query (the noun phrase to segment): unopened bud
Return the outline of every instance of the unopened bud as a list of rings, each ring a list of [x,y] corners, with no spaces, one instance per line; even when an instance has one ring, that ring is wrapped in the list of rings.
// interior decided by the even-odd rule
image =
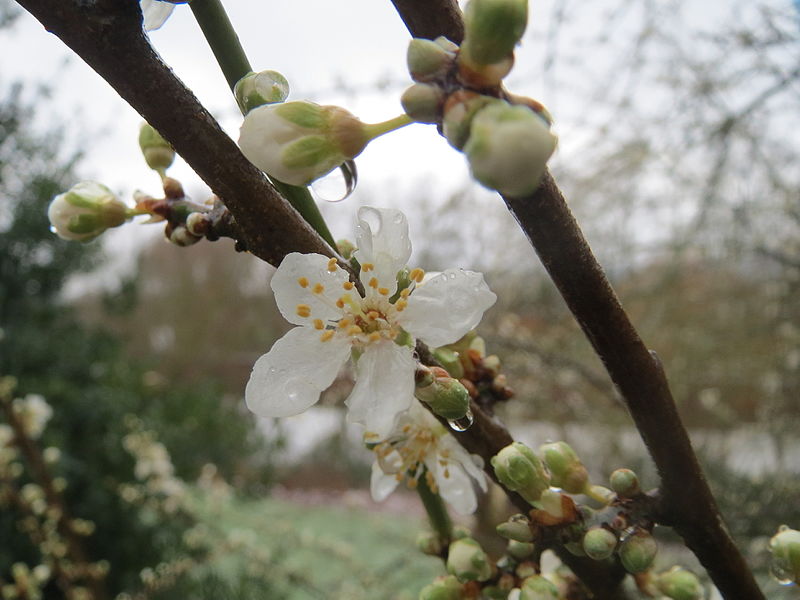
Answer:
[[[514,62],[514,55],[510,53],[507,57],[496,63],[486,64],[479,64],[463,59],[458,62],[458,79],[465,87],[482,90],[489,90],[500,87],[503,80],[513,68]]]
[[[548,160],[555,150],[558,140],[550,131],[544,120],[526,107],[513,105],[500,101],[480,109],[471,121],[469,137],[463,149],[469,162],[473,177],[485,186],[510,197],[523,197],[535,191],[539,184]]]
[[[504,448],[490,460],[498,479],[504,486],[511,490],[520,493],[528,502],[535,503],[549,486],[550,477],[541,461],[530,448],[519,442],[514,442]]]
[[[461,150],[467,142],[470,136],[470,129],[472,121],[479,110],[493,103],[503,103],[498,99],[465,90],[460,90],[447,97],[443,109],[443,119],[442,124],[443,134],[452,147]]]
[[[284,102],[289,94],[289,83],[281,73],[271,70],[266,70],[257,73],[251,72],[239,79],[234,88],[234,95],[242,113],[246,115],[250,110],[263,105]]]
[[[460,582],[472,581],[486,581],[491,575],[491,564],[488,556],[473,538],[462,538],[450,544],[447,562],[447,569],[449,573],[456,576]]]
[[[697,576],[693,573],[678,566],[675,566],[670,570],[655,577],[655,585],[659,591],[667,597],[673,600],[702,600],[705,596],[703,587]]]
[[[434,532],[425,531],[418,534],[416,541],[417,548],[423,553],[428,555],[437,556],[441,554],[443,547],[441,538]]]
[[[433,355],[442,366],[446,369],[450,376],[459,379],[464,376],[464,370],[461,362],[459,353],[449,348],[443,347],[433,350]]]
[[[438,578],[432,583],[422,589],[419,596],[419,600],[460,600],[462,596],[462,585],[454,576],[445,576]]]
[[[567,443],[561,441],[542,445],[539,449],[551,473],[551,485],[560,488],[569,493],[574,494],[582,493],[588,483],[588,473],[585,467],[575,452]]]
[[[442,108],[444,103],[445,95],[443,91],[439,86],[422,83],[416,83],[405,90],[401,98],[401,104],[405,113],[411,117],[414,121],[421,123],[437,123],[441,120]]]
[[[170,242],[178,246],[184,247],[192,245],[203,239],[193,234],[183,225],[172,226],[169,223],[165,229],[165,235]]]
[[[612,472],[609,479],[611,488],[620,498],[630,498],[640,493],[639,481],[635,472],[629,469],[621,468]]]
[[[527,542],[521,542],[514,540],[510,540],[507,547],[507,554],[517,560],[523,560],[529,557],[533,552],[535,548],[534,544]]]
[[[532,542],[534,538],[530,526],[530,522],[526,516],[521,514],[514,514],[505,522],[497,525],[496,530],[499,536],[520,542]]]
[[[542,575],[533,575],[526,578],[522,583],[520,590],[519,600],[558,600],[559,594],[557,586]]]
[[[465,39],[460,50],[471,62],[482,64],[496,63],[509,55],[520,40],[527,26],[528,10],[528,0],[470,0],[464,11]]]
[[[770,567],[773,574],[779,582],[784,584],[795,583],[800,583],[800,532],[784,525],[780,527],[778,533],[770,539],[769,547],[772,558]]]
[[[157,130],[147,123],[143,123],[140,128],[138,142],[143,155],[148,166],[152,169],[158,172],[163,176],[167,168],[171,166],[174,161],[175,155],[175,151],[169,142],[165,140]]]
[[[649,569],[653,562],[657,553],[657,543],[650,533],[642,530],[638,530],[622,542],[619,551],[619,557],[625,569],[631,573],[639,573]]]
[[[583,548],[587,556],[595,560],[602,560],[611,556],[616,548],[618,540],[616,535],[608,529],[601,527],[595,527],[586,532],[583,539]]]
[[[112,193],[109,188],[97,182],[81,182],[72,187],[69,191],[55,197],[50,204],[48,211],[48,218],[57,235],[63,239],[84,242],[90,241],[100,235],[109,228],[116,227],[124,223],[127,219],[128,207]]]
[[[414,38],[409,43],[407,54],[407,65],[412,79],[417,82],[429,82],[444,77],[453,64],[455,57],[455,52],[437,41],[433,41],[421,38]]]
[[[469,410],[470,398],[468,391],[459,381],[449,377],[436,377],[432,383],[424,387],[417,387],[415,393],[416,397],[427,404],[435,414],[446,419],[455,420],[465,416]]]

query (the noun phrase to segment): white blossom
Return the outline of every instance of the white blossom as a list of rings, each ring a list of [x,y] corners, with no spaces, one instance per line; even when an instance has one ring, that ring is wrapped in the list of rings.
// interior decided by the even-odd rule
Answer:
[[[260,416],[279,417],[299,414],[315,403],[354,351],[358,358],[356,365],[356,383],[347,401],[349,420],[364,425],[371,440],[381,440],[391,431],[396,416],[409,408],[413,398],[415,361],[413,357],[413,338],[418,338],[433,347],[455,342],[478,324],[484,312],[497,300],[479,273],[454,269],[445,271],[420,285],[425,274],[419,268],[408,273],[412,284],[398,292],[397,274],[405,268],[411,252],[406,218],[400,211],[365,207],[359,210],[356,257],[361,265],[360,279],[365,292],[363,297],[335,260],[316,254],[288,254],[270,282],[279,310],[288,321],[296,325],[256,362],[245,392],[247,407]]]
[[[376,458],[372,468],[371,483],[371,495],[377,501],[383,501],[404,479],[411,488],[417,487],[419,478],[424,476],[429,487],[436,492],[460,514],[469,514],[475,511],[477,503],[473,482],[477,483],[482,490],[486,491],[486,479],[482,469],[482,459],[478,456],[469,454],[434,416],[418,402],[414,401],[408,412],[400,416],[394,429],[386,439],[373,448]]]
[[[143,26],[146,31],[156,30],[161,27],[171,14],[175,6],[174,4],[166,1],[158,0],[140,0],[140,5],[143,15]]]

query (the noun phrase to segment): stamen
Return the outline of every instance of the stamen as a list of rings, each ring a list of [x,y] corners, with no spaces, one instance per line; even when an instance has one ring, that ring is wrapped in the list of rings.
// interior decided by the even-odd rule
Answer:
[[[414,268],[409,274],[409,278],[417,282],[418,283],[422,282],[424,275],[424,271],[419,268]]]
[[[308,287],[309,283],[308,279],[305,277],[300,277],[297,281],[298,284],[303,288],[304,288]]]
[[[378,282],[377,278],[373,277],[369,280],[368,286],[374,289],[378,287]]]
[[[350,326],[351,324],[351,320],[344,318],[339,321],[338,326],[339,328],[344,329]]]
[[[343,283],[342,286],[345,290],[351,290],[354,288],[354,284],[352,282],[348,281],[347,281]]]
[[[321,294],[324,290],[324,285],[320,283],[316,283],[313,287],[312,289],[313,293],[317,294]]]
[[[357,335],[363,333],[363,331],[359,326],[355,325],[353,325],[353,326],[349,328],[347,333],[352,336]]]
[[[398,299],[395,304],[395,307],[398,312],[402,312],[407,306],[407,301],[403,299]]]
[[[320,330],[324,329],[324,324],[322,320],[320,319],[314,319],[313,324],[315,329]]]
[[[371,263],[363,263],[361,266],[361,270],[365,272],[368,272],[374,270],[374,265]]]
[[[334,331],[332,330],[327,330],[320,336],[320,340],[321,342],[325,342],[331,339],[334,335]]]
[[[379,295],[380,294],[384,296],[388,296],[389,294],[389,289],[387,288],[381,287],[383,288],[378,288]]]
[[[367,317],[373,320],[375,320],[379,318],[380,317],[380,313],[379,312],[374,310],[370,310],[367,314]]]
[[[449,468],[445,468],[443,474],[445,478],[449,478],[450,476]]]
[[[344,302],[342,298],[340,298],[336,300],[336,303],[335,303],[338,308],[343,309],[344,307]]]
[[[303,317],[309,317],[311,313],[311,307],[306,304],[298,304],[296,308],[296,312],[298,316]]]
[[[327,266],[327,270],[330,272],[334,272],[336,271],[338,267],[336,258],[331,258],[328,262]]]
[[[417,488],[418,486],[418,482],[416,478],[409,478],[407,481],[407,487],[413,490]]]
[[[369,335],[369,340],[372,342],[376,342],[380,340],[381,336],[379,332],[374,332]]]
[[[400,296],[404,299],[408,297],[410,295],[411,291],[409,288],[405,288],[400,292]]]

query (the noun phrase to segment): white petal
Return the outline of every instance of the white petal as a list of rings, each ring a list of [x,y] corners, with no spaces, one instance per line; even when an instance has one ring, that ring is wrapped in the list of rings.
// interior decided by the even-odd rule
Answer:
[[[376,461],[372,466],[370,485],[371,497],[377,502],[381,502],[387,498],[396,488],[399,482],[394,475],[388,475],[384,473]]]
[[[358,249],[355,255],[360,264],[371,263],[375,268],[374,272],[362,272],[362,279],[366,285],[372,276],[376,277],[381,287],[389,288],[392,294],[396,289],[396,274],[405,267],[411,254],[411,245],[408,233],[408,223],[403,213],[397,210],[363,207],[358,210],[357,243]]]
[[[143,26],[146,31],[156,30],[161,27],[171,14],[175,5],[170,3],[157,0],[141,0],[140,5],[144,16]]]
[[[391,431],[397,415],[408,409],[413,400],[414,382],[414,362],[411,348],[407,346],[400,346],[391,341],[380,341],[367,346],[363,354],[358,360],[356,384],[346,403],[349,408],[348,420],[365,426],[367,432],[377,434],[379,440],[384,439]]]
[[[348,281],[347,272],[337,266],[334,272],[328,271],[329,258],[319,254],[290,253],[284,259],[272,278],[271,285],[278,308],[286,320],[297,325],[309,325],[316,319],[320,319],[324,322],[335,321],[342,317],[342,310],[335,307],[335,301],[344,294],[343,284]],[[302,317],[297,314],[297,306],[303,304],[310,307],[310,316]],[[325,289],[320,293],[314,293],[313,288],[318,282]],[[299,282],[303,277],[308,287],[302,287]],[[354,290],[352,294],[357,297],[358,293]]]
[[[471,454],[458,443],[453,436],[448,434],[439,439],[439,449],[448,449],[451,460],[460,464],[466,472],[471,477],[476,481],[484,492],[487,490],[487,482],[485,473],[483,470],[483,461],[481,457],[475,454]]]
[[[245,398],[248,408],[259,416],[282,417],[301,413],[317,401],[321,392],[332,383],[341,367],[349,357],[350,343],[348,338],[336,336],[325,342],[320,342],[320,332],[310,328],[298,327],[291,330],[274,344],[270,351],[258,359],[254,366],[245,391]]]
[[[477,507],[477,499],[473,488],[472,481],[460,464],[450,461],[443,466],[434,456],[434,460],[426,461],[426,466],[433,471],[436,482],[439,488],[439,494],[458,513],[464,515],[473,513]]]
[[[497,297],[488,287],[480,273],[450,268],[414,289],[408,299],[408,305],[397,320],[413,336],[422,340],[432,347],[436,347],[455,342],[479,323],[485,311],[495,303]]]

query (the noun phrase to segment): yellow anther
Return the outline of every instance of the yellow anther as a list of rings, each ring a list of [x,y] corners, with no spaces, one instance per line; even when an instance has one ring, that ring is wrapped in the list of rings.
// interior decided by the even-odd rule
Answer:
[[[407,424],[402,427],[402,432],[407,434],[411,429],[411,426]]]
[[[445,468],[443,474],[445,478],[449,478],[450,477],[450,473],[448,468]]]
[[[371,263],[363,263],[361,266],[361,270],[365,272],[368,272],[374,270],[374,265]]]
[[[298,316],[303,317],[309,317],[311,313],[311,307],[306,304],[298,304],[296,308],[296,312]]]
[[[315,328],[315,329],[320,330],[324,329],[324,324],[322,320],[320,319],[314,319],[313,324]]]
[[[336,303],[335,303],[338,308],[343,309],[344,307],[344,300],[341,298],[340,298],[336,300]]]
[[[374,310],[370,310],[367,314],[367,317],[373,320],[377,319],[381,316],[379,312]]]
[[[388,296],[389,294],[389,289],[387,288],[385,288],[381,287],[383,288],[378,288],[379,295],[380,294],[384,296]]]
[[[379,332],[372,332],[369,336],[369,340],[372,342],[376,342],[380,340],[381,336]]]
[[[376,288],[378,287],[378,282],[377,278],[373,277],[369,280],[368,286],[369,284],[369,287]]]
[[[345,319],[341,319],[338,324],[338,328],[344,329],[350,326],[352,321],[346,318]]]
[[[409,278],[414,281],[418,283],[422,282],[424,275],[424,271],[418,268],[414,268],[409,274]]]
[[[363,331],[359,326],[355,325],[354,325],[348,329],[348,335],[357,335],[363,333]]]
[[[400,296],[405,299],[406,298],[410,295],[411,291],[410,289],[406,288],[405,288],[400,292]]]
[[[351,290],[354,288],[354,284],[352,282],[348,281],[347,281],[343,283],[342,286],[345,290]]]
[[[297,281],[297,282],[300,286],[304,288],[308,287],[309,283],[308,279],[305,277],[300,277]]]
[[[398,473],[395,475],[395,479],[399,482],[403,480],[404,476],[402,473]]]
[[[332,330],[326,330],[320,337],[320,341],[325,342],[331,339],[334,335],[334,331]]]
[[[325,290],[324,285],[320,283],[315,283],[312,289],[312,291],[316,294],[320,294]]]
[[[330,272],[334,272],[338,269],[337,263],[337,259],[335,258],[331,258],[328,262],[327,266],[327,270]]]
[[[412,490],[416,489],[418,485],[418,481],[417,480],[413,478],[409,478],[407,481],[407,486]]]
[[[407,301],[403,299],[398,299],[395,304],[395,307],[398,312],[402,312],[407,306]]]
[[[364,437],[366,440],[370,440],[377,439],[380,437],[378,433],[374,432],[368,432],[365,432]],[[376,452],[381,450],[380,449],[384,446],[382,444],[376,448]]]

